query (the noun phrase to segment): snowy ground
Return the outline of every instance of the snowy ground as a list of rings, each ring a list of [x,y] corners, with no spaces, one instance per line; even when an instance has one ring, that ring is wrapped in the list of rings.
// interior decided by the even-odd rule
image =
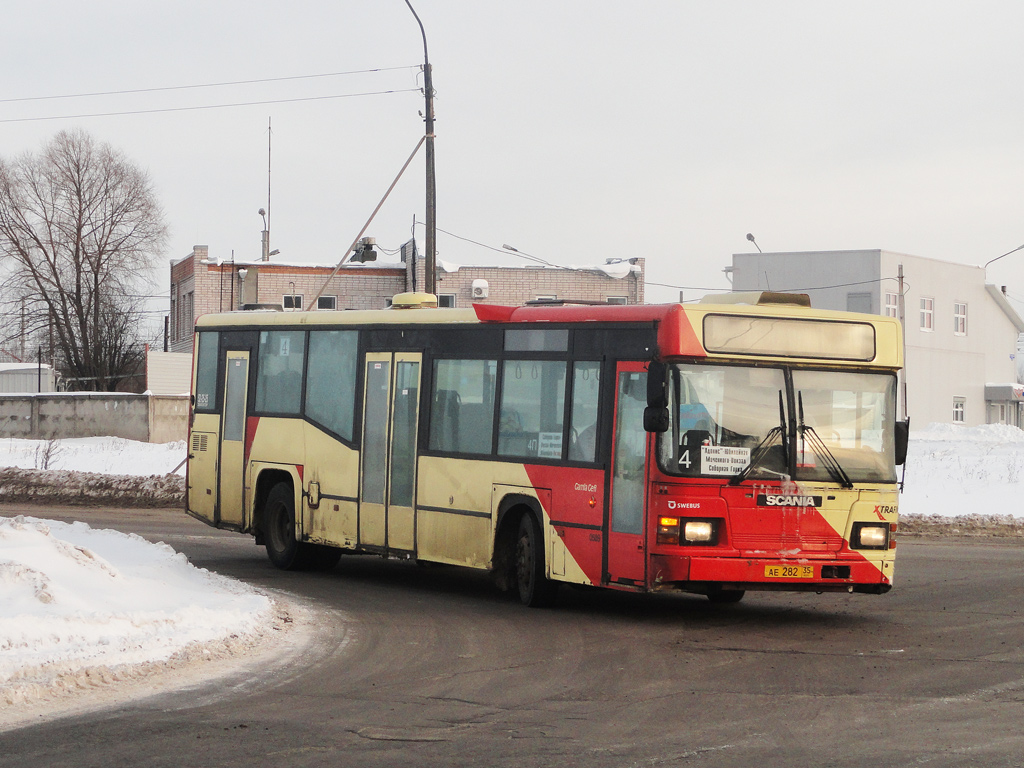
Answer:
[[[112,437],[92,437],[60,440],[35,440],[8,438],[0,438],[0,467],[16,467],[30,469],[67,470],[108,474],[163,475],[176,470],[176,474],[184,476],[185,441],[157,444],[147,443]]]
[[[138,536],[107,530],[94,530],[84,523],[71,524],[21,516],[0,519],[0,713],[0,728],[18,721],[20,715],[43,702],[56,702],[57,708],[72,694],[206,659],[221,659],[254,645],[263,631],[279,622],[281,610],[269,597],[244,584],[192,566],[185,557],[164,544],[152,544]]]
[[[270,599],[247,586],[197,568],[165,544],[150,544],[140,537],[33,518],[0,518],[0,711],[22,709],[65,692],[88,689],[95,697],[95,685],[135,677],[151,670],[213,655],[223,657],[255,646],[260,628],[289,621]],[[901,513],[905,521],[915,517],[959,520],[995,516],[1024,520],[1024,430],[996,425],[970,428],[936,424],[912,434]],[[75,483],[73,472],[142,476],[167,475],[185,458],[185,443],[153,445],[113,437],[54,441],[0,439],[0,466],[48,470]],[[0,728],[18,720],[0,716]],[[39,516],[45,518],[46,508],[40,505]]]
[[[965,516],[999,516],[1024,520],[1024,431],[1007,425],[988,425],[968,428],[951,425],[932,424],[926,430],[912,431],[907,461],[905,489],[900,499],[900,516],[937,516],[951,518]]]

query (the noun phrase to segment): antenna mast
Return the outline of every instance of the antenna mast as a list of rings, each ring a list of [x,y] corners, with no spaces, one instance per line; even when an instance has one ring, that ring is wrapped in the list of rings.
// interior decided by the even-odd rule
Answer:
[[[271,139],[272,135],[271,124],[271,117],[268,116],[268,180],[267,197],[266,220],[262,255],[263,261],[269,261],[270,255],[270,233],[271,211]]]

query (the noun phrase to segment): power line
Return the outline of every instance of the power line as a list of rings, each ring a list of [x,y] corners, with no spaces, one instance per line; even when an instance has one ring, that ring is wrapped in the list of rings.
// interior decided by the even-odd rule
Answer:
[[[78,98],[160,92],[194,89],[222,87],[280,82],[351,75],[420,68],[419,64],[406,66],[328,73],[232,81],[146,88],[91,92],[70,94],[12,98],[0,99],[0,104]]]
[[[240,107],[303,102],[382,95],[411,92],[421,92],[418,88],[403,89],[322,96],[232,103],[184,107],[137,110],[69,115],[0,119],[0,123],[12,123],[33,122],[53,120],[80,119],[98,117],[106,117],[164,113]]]

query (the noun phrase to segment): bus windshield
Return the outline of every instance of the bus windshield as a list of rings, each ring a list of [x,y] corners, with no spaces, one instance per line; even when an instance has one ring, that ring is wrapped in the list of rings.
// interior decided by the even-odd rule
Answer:
[[[680,476],[767,480],[788,478],[841,483],[895,481],[893,425],[895,409],[895,377],[888,374],[786,369],[782,367],[721,366],[679,363],[669,366],[670,429],[658,438],[658,461],[664,472]]]

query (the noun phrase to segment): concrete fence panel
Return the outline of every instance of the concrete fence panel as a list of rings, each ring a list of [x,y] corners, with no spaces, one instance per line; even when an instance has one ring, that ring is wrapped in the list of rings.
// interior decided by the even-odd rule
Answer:
[[[187,438],[188,396],[162,396],[115,393],[44,393],[24,395],[0,394],[0,436],[37,439],[113,436],[145,442],[168,442]]]

